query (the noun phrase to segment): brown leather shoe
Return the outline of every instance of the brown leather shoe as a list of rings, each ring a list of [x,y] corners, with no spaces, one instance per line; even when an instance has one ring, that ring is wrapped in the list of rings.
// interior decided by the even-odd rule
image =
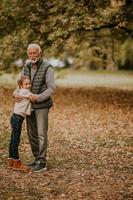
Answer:
[[[21,160],[17,160],[13,159],[13,165],[12,169],[15,170],[25,172],[29,172],[30,170],[26,165],[22,164]]]
[[[8,164],[9,168],[12,168],[13,166],[13,159],[12,158],[8,158]]]

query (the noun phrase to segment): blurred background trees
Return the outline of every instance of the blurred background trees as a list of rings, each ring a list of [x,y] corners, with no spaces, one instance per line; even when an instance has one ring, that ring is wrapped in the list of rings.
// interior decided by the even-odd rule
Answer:
[[[44,58],[49,58],[53,57],[58,58],[66,62],[67,57],[73,59],[73,68],[80,68],[85,67],[89,69],[133,69],[133,19],[133,0],[64,0],[60,1],[56,0],[34,0],[30,1],[22,0],[1,0],[0,5],[1,12],[0,17],[0,65],[1,69],[8,70],[10,71],[14,66],[14,62],[20,59],[26,59],[26,49],[28,44],[31,43],[36,42],[40,44],[42,48]]]

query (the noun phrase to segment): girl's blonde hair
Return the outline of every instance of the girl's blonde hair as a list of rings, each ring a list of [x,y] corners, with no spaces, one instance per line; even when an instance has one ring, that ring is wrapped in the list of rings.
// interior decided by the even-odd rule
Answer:
[[[26,79],[30,80],[30,78],[28,76],[24,75],[20,77],[20,78],[17,82],[17,83],[20,89],[21,87],[22,89],[23,81]]]

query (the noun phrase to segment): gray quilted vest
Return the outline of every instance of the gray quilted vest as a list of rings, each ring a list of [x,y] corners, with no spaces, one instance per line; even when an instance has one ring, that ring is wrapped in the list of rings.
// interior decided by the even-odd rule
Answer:
[[[33,79],[31,88],[31,92],[34,94],[39,94],[43,92],[47,89],[47,86],[45,80],[47,70],[50,66],[51,67],[53,66],[49,65],[41,59],[40,60],[37,67],[37,71],[36,71],[34,76]],[[40,102],[32,103],[32,108],[35,109],[49,108],[54,105],[53,104],[51,97],[49,97],[49,98],[45,100],[42,102]],[[28,76],[30,79],[31,81],[31,62],[30,64],[26,64],[24,67],[24,75]]]

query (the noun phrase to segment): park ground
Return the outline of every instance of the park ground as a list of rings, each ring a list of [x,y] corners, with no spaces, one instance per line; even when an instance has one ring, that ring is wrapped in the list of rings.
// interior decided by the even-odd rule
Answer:
[[[0,200],[87,200],[132,200],[133,198],[133,111],[133,74],[129,73],[98,73],[92,72],[87,74],[86,72],[79,73],[75,72],[69,73],[59,72],[57,75],[57,86],[56,93],[53,98],[54,105],[49,114],[49,137],[48,160],[48,170],[40,173],[24,173],[13,171],[7,167],[8,150],[8,146],[10,135],[10,115],[13,105],[12,91],[14,86],[7,82],[5,76],[4,80],[8,87],[4,86],[2,78],[0,92],[1,99],[0,104],[0,193]],[[32,160],[32,155],[26,133],[26,126],[24,122],[21,144],[20,145],[20,155],[23,162],[28,163]]]

